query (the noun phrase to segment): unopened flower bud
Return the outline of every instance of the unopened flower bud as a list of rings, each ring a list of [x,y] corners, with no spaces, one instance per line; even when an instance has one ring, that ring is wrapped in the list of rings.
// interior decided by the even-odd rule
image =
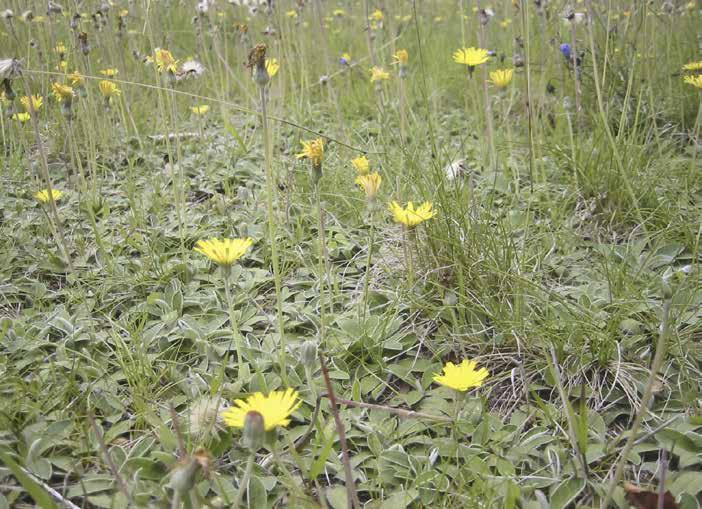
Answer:
[[[301,350],[301,358],[302,362],[306,368],[312,369],[316,366],[317,358],[317,343],[312,340],[308,340],[303,343]]]
[[[194,458],[188,457],[185,462],[178,465],[173,471],[169,483],[172,489],[182,495],[191,490],[195,483],[196,475],[200,466],[199,462]]]
[[[259,412],[251,410],[247,413],[245,417],[243,434],[242,438],[243,446],[253,452],[257,451],[263,444],[265,433],[264,417]]]

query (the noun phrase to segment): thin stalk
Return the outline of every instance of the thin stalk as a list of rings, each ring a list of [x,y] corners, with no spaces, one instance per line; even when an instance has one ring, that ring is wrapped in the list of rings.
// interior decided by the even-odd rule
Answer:
[[[248,488],[248,486],[254,466],[256,453],[254,452],[250,452],[247,462],[245,472],[239,487],[237,494],[231,507],[235,509],[240,507],[244,496]]]
[[[488,73],[486,65],[482,65],[480,70],[482,83],[486,133],[489,149],[489,155],[490,167],[494,172],[497,168],[497,158],[494,140],[494,132],[491,100],[488,87]],[[488,43],[485,31],[485,25],[479,21],[479,30],[478,34],[479,44],[480,48],[486,48]],[[480,0],[476,0],[476,6],[479,11],[481,7]]]
[[[325,238],[324,211],[321,199],[321,191],[318,184],[315,187],[315,192],[317,204],[318,220],[319,251],[318,260],[319,284],[319,299],[320,321],[319,331],[320,339],[320,344],[324,346],[326,313],[325,312],[325,282],[328,273],[327,252]]]
[[[373,211],[370,212],[370,228],[369,233],[365,271],[364,278],[364,284],[362,304],[360,311],[361,319],[365,320],[368,304],[368,297],[370,282],[370,274],[372,258],[372,254],[375,238],[375,227],[373,219]]]
[[[342,461],[344,469],[348,506],[354,509],[360,509],[360,502],[358,498],[352,472],[349,455],[344,426],[339,415],[335,393],[330,379],[323,353],[320,350],[319,355],[320,363],[324,380],[327,390],[331,408],[337,430],[342,451]]]
[[[283,312],[282,286],[277,241],[277,227],[274,208],[274,194],[276,189],[272,167],[272,152],[267,111],[267,99],[265,86],[260,86],[261,120],[264,142],[264,152],[266,183],[266,198],[269,240],[276,297],[276,311],[279,340],[279,366],[283,382],[287,385],[287,374],[285,361],[287,348],[285,336],[285,328]]]
[[[606,509],[609,505],[616,487],[621,479],[628,456],[636,442],[636,437],[643,420],[649,409],[649,405],[653,396],[653,388],[657,380],[657,375],[664,361],[667,351],[667,340],[670,328],[670,310],[672,297],[668,296],[663,305],[662,325],[656,346],[655,354],[650,369],[650,374],[633,423],[628,435],[627,441],[619,457],[614,474],[611,478],[605,498],[601,505],[601,509]]]
[[[50,209],[55,223],[56,239],[59,247],[63,252],[65,260],[70,272],[74,271],[73,265],[71,260],[57,206],[53,196],[53,187],[48,168],[48,162],[45,148],[39,132],[39,126],[37,118],[37,112],[34,107],[31,90],[26,77],[22,76],[22,82],[24,87],[25,95],[31,99],[28,102],[31,123],[33,128],[35,139],[40,157],[39,171],[41,179],[44,180],[48,195]]]
[[[223,266],[222,268],[227,305],[230,324],[232,335],[232,340],[235,344],[237,356],[238,369],[238,373],[242,373],[243,361],[241,339],[241,335],[238,329],[234,314],[233,301],[231,290],[231,267],[227,267]]]

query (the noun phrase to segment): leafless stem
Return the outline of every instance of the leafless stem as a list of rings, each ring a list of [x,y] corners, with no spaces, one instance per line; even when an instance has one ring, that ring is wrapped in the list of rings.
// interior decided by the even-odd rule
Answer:
[[[319,356],[322,372],[327,390],[331,408],[337,430],[342,451],[342,460],[344,467],[348,504],[348,508],[360,509],[360,504],[355,487],[345,433],[344,426],[340,418],[337,406],[337,402],[323,354],[320,350]]]

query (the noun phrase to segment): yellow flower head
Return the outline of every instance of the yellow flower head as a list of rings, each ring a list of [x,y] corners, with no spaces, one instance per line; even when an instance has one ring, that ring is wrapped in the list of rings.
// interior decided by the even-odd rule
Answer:
[[[50,199],[49,196],[49,192],[46,188],[37,192],[34,196],[39,202],[44,203],[48,203]],[[51,195],[54,201],[58,201],[62,197],[64,193],[57,189],[51,189]]]
[[[372,83],[390,79],[390,74],[381,67],[375,66],[370,70],[371,74],[371,78],[370,79],[371,83]]]
[[[408,202],[406,208],[403,208],[398,202],[394,201],[390,204],[389,208],[393,215],[394,220],[398,223],[404,224],[408,227],[413,227],[435,216],[436,212],[433,208],[433,204],[430,202],[424,202],[415,209],[413,202]]]
[[[118,69],[114,68],[107,68],[109,69],[104,69],[99,71],[101,75],[105,76],[106,77],[114,77],[118,75],[119,73]]]
[[[233,239],[225,238],[221,239],[215,238],[207,240],[199,240],[196,244],[194,250],[206,256],[211,260],[222,266],[230,266],[244,255],[253,243],[252,238],[239,238]]]
[[[209,112],[210,106],[208,105],[200,105],[198,106],[192,106],[190,109],[193,114],[201,116],[206,114]]]
[[[384,20],[384,15],[382,11],[378,9],[377,9],[371,14],[370,19],[376,22],[380,22]]]
[[[507,28],[511,25],[512,21],[512,20],[508,18],[506,19],[505,19],[500,22],[500,26],[503,28]]]
[[[324,153],[324,140],[320,138],[308,141],[302,141],[303,151],[295,156],[299,159],[306,158],[310,160],[314,166],[319,166],[322,164]]]
[[[250,412],[258,412],[263,418],[264,428],[267,432],[279,426],[284,427],[290,423],[290,416],[301,404],[297,391],[290,388],[284,391],[274,391],[265,396],[259,392],[255,393],[244,400],[240,399],[235,401],[234,405],[224,410],[221,415],[226,425],[243,429],[247,415]]]
[[[453,57],[454,62],[466,65],[471,68],[486,63],[489,59],[489,53],[486,49],[470,47],[471,48],[462,48],[455,51]]]
[[[285,13],[285,15],[288,17],[294,19],[298,17],[298,14],[296,10],[290,10]]]
[[[11,118],[20,122],[21,123],[25,123],[30,120],[31,117],[29,113],[25,112],[21,112],[19,113],[13,114]]]
[[[154,57],[154,61],[159,72],[167,71],[173,73],[177,72],[177,62],[174,58],[172,54],[169,50],[165,49],[158,48],[155,52]]]
[[[483,382],[489,375],[488,370],[484,368],[476,369],[477,365],[476,362],[465,359],[457,366],[451,362],[447,362],[443,369],[443,374],[435,374],[433,380],[441,385],[463,392],[471,388],[482,386]]]
[[[338,8],[334,10],[332,14],[336,17],[341,17],[346,16],[346,12],[344,9]]]
[[[685,71],[702,71],[702,61],[697,61],[695,62],[691,62],[686,64],[681,67]]]
[[[270,58],[272,59],[266,59],[265,64],[265,66],[269,76],[271,78],[276,75],[278,71],[280,66],[278,60],[274,58]]]
[[[115,83],[107,80],[104,80],[99,82],[99,89],[101,93],[106,99],[110,99],[115,96],[121,96],[121,91]]]
[[[129,11],[127,9],[123,9],[119,12],[118,16],[121,18],[124,18],[128,16],[129,15]]]
[[[67,49],[64,43],[63,42],[59,42],[54,48],[53,50],[56,54],[61,55],[63,55],[67,53]]]
[[[700,75],[692,75],[684,76],[683,81],[684,79],[684,82],[697,88],[702,89],[702,74],[698,74]]]
[[[69,86],[54,82],[52,85],[52,92],[57,102],[61,102],[72,99],[73,95],[73,88]]]
[[[374,200],[378,193],[382,180],[381,176],[376,172],[375,173],[362,175],[358,176],[355,180],[355,183],[360,186],[363,191],[365,192],[366,196],[369,200]]]
[[[73,73],[68,76],[68,78],[72,86],[77,87],[84,87],[85,83],[85,77],[77,71],[74,71]]]
[[[31,104],[35,112],[36,111],[40,110],[43,104],[43,97],[36,95],[31,95]],[[30,97],[24,95],[20,100],[20,101],[25,111],[30,112]]]
[[[357,171],[359,175],[365,175],[369,173],[370,169],[370,162],[365,156],[361,156],[351,160],[351,163]]]
[[[489,73],[490,81],[494,85],[499,88],[504,88],[508,86],[512,80],[513,76],[513,69],[499,69]]]
[[[408,64],[409,56],[408,51],[405,49],[401,49],[396,52],[393,56],[394,60],[394,63],[398,63],[402,66],[406,66]]]

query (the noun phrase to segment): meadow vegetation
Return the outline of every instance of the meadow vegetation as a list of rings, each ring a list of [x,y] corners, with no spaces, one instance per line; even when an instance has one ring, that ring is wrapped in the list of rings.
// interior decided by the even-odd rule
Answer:
[[[702,508],[702,278],[700,268],[702,189],[702,9],[697,1],[640,2],[579,0],[101,0],[4,0],[0,22],[0,507],[376,508],[463,507],[506,508]]]

